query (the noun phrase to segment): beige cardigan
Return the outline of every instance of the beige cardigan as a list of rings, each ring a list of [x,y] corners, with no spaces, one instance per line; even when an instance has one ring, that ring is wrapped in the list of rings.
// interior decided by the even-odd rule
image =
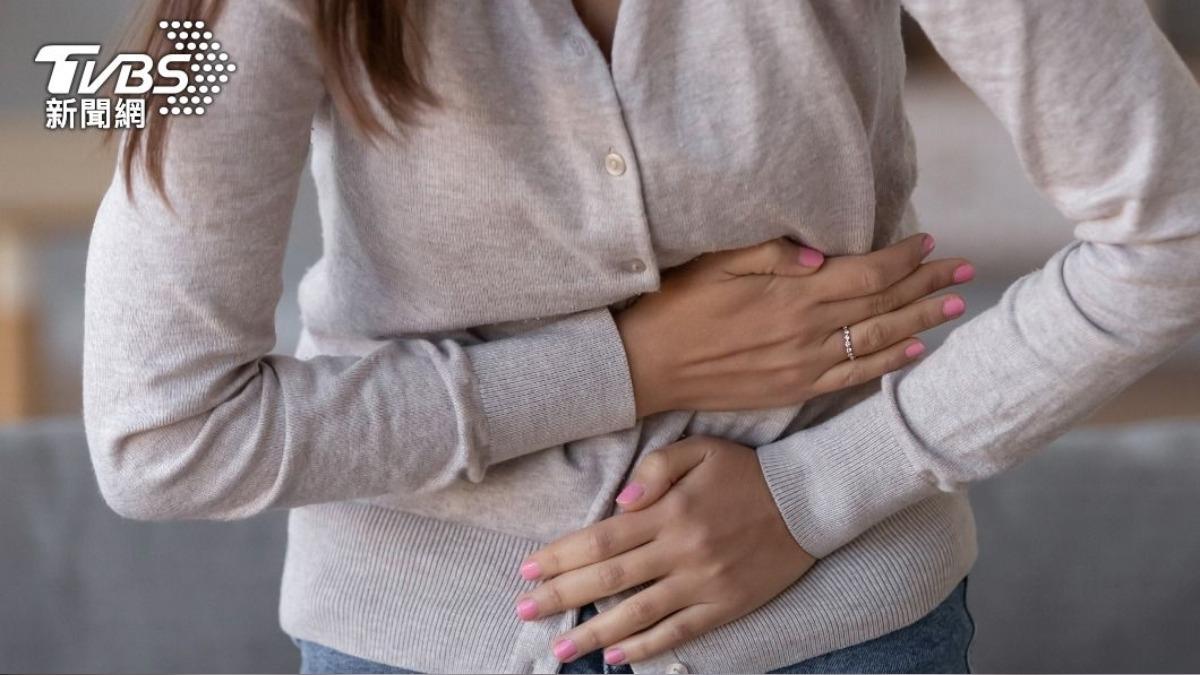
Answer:
[[[764,607],[634,670],[654,673],[676,662],[700,671],[763,671],[872,638],[916,620],[942,600],[967,572],[976,554],[971,514],[962,486],[1016,463],[1163,359],[1200,327],[1200,91],[1138,1],[912,0],[906,4],[950,64],[1006,124],[1032,180],[1075,224],[1076,241],[1014,284],[998,305],[976,315],[919,364],[864,387],[794,407],[739,413],[671,412],[636,421],[629,372],[609,308],[659,285],[660,272],[700,253],[789,236],[833,255],[867,252],[917,230],[908,202],[917,175],[901,101],[904,65],[896,0],[624,1],[616,28],[611,71],[568,1],[435,3],[421,30],[431,52],[428,75],[444,104],[398,138],[371,147],[355,135],[326,93],[301,3],[234,1],[213,29],[239,68],[205,116],[175,119],[166,160],[171,209],[139,180],[131,202],[116,178],[96,218],[86,279],[85,417],[100,485],[113,508],[135,518],[240,518],[274,507],[293,508],[280,614],[286,632],[362,657],[419,670],[554,672],[548,641],[574,621],[574,612],[525,624],[513,615],[520,559],[544,541],[605,517],[626,472],[639,456],[689,433],[716,434],[757,448],[769,485],[797,541],[823,559],[808,575]],[[296,356],[270,355],[282,260],[297,186],[310,146],[326,249],[300,287],[305,337]]]

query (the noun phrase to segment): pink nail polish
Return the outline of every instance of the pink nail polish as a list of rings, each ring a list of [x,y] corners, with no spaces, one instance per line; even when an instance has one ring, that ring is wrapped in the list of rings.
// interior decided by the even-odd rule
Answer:
[[[565,661],[576,655],[577,648],[574,642],[570,638],[561,640],[554,645],[553,649],[553,653],[556,659],[560,661]]]
[[[909,358],[915,358],[920,355],[925,351],[925,346],[920,342],[915,342],[906,347],[904,351],[905,355]]]
[[[935,241],[931,234],[925,234],[922,243],[922,250],[925,255],[927,255],[932,252],[935,247]]]
[[[965,303],[960,297],[951,297],[944,301],[942,309],[944,314],[947,318],[953,318],[962,314],[965,310]]]
[[[798,257],[800,264],[805,267],[815,268],[820,266],[824,260],[823,254],[813,249],[807,248],[801,248]]]
[[[952,278],[955,283],[962,283],[967,282],[973,279],[975,275],[975,270],[973,266],[969,264],[962,264],[953,270]]]
[[[641,497],[644,493],[644,487],[637,483],[631,483],[626,486],[618,495],[615,500],[618,504],[625,505],[631,504]]]
[[[609,665],[619,665],[625,663],[625,653],[619,648],[614,648],[606,651],[604,654],[604,662]]]
[[[520,575],[523,579],[531,581],[539,578],[542,573],[539,563],[531,561],[522,565],[520,568]]]
[[[516,612],[519,618],[523,620],[531,620],[537,617],[538,612],[536,603],[530,599],[521,600],[517,605]]]

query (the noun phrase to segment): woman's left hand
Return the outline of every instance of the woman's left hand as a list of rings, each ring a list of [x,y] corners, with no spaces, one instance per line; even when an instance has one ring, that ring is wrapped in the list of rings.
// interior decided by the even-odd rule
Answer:
[[[617,500],[625,512],[557,540],[529,556],[519,569],[523,578],[546,582],[518,598],[517,615],[526,621],[562,612],[646,583],[651,584],[611,609],[555,638],[550,649],[564,663],[601,647],[609,665],[644,660],[749,613],[769,601],[805,574],[816,561],[791,536],[767,486],[753,449],[716,437],[692,436],[650,453],[639,464]]]

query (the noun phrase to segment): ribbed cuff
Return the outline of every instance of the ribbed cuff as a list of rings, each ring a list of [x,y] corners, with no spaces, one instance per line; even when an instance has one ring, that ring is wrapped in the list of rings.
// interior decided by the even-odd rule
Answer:
[[[938,488],[911,463],[889,421],[884,393],[877,393],[824,422],[758,448],[757,455],[770,490],[793,536],[804,550],[818,558],[827,556],[891,514],[937,492]]]
[[[485,342],[468,349],[484,413],[490,465],[556,445],[627,428],[637,423],[633,388],[624,346],[610,310],[598,309],[579,313],[521,335],[520,339]]]

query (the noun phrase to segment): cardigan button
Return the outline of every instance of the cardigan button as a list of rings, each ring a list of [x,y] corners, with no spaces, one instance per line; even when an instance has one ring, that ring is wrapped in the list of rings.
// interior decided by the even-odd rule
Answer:
[[[608,173],[613,176],[622,176],[626,171],[626,162],[620,154],[610,151],[605,158],[605,168]]]
[[[647,267],[644,261],[638,258],[634,258],[623,262],[621,266],[624,271],[636,274],[644,272]]]
[[[685,675],[689,673],[687,667],[682,663],[677,662],[672,664],[667,668],[666,672],[672,675]]]

